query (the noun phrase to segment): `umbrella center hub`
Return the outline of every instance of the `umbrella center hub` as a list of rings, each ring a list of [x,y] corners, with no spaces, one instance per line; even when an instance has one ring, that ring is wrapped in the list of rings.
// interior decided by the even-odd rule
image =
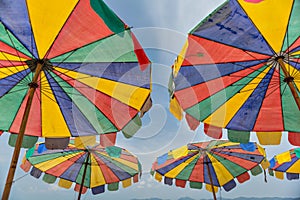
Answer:
[[[42,64],[42,70],[45,71],[45,70],[48,71],[50,70],[51,72],[53,69],[53,65],[50,61],[49,59],[31,59],[33,60],[28,60],[24,62],[29,66],[29,67],[31,71],[31,72],[35,72],[38,64]]]

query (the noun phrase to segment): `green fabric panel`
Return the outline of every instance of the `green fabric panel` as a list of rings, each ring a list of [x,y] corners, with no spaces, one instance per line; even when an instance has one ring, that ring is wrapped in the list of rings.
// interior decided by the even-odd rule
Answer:
[[[29,149],[26,151],[26,157],[27,159],[32,156],[35,150],[35,147],[33,147]]]
[[[90,2],[91,6],[94,10],[103,20],[108,27],[115,33],[119,33],[125,30],[125,25],[111,9],[101,0],[90,0]]]
[[[6,114],[4,115],[0,115],[0,130],[8,131],[25,97],[27,93],[28,89],[28,85],[23,82],[28,83],[28,80],[31,80],[31,75],[29,74],[6,94],[0,98],[0,102],[1,112]]]
[[[227,129],[228,135],[228,139],[232,142],[244,143],[248,143],[250,140],[250,132],[244,131],[228,130]]]
[[[150,173],[152,176],[153,176],[155,172],[155,170],[154,172],[151,168]]]
[[[29,157],[28,159],[32,164],[33,165],[47,161],[52,160],[59,157],[67,157],[67,156],[71,157],[73,153],[74,154],[77,154],[75,153],[80,152],[83,150],[79,150],[75,151],[75,150],[73,151],[66,151],[54,153],[48,154],[39,154]]]
[[[300,119],[300,112],[295,112],[296,110],[298,111],[299,110],[296,103],[294,98],[288,85],[283,81],[284,77],[284,75],[282,71],[282,69],[280,69],[281,77],[281,92],[282,104],[284,127],[285,130],[293,132],[299,132],[300,128],[300,124],[298,120],[295,119]],[[300,96],[300,94],[298,91],[298,95]]]
[[[119,182],[115,182],[117,183],[112,183],[107,185],[107,189],[110,191],[117,191],[119,188]]]
[[[142,172],[142,166],[140,162],[138,160],[138,168],[139,172]]]
[[[197,189],[202,189],[203,184],[200,182],[191,182],[189,183],[190,187],[190,188]]]
[[[91,167],[90,162],[91,164],[90,156],[87,158],[89,159],[88,162],[86,169],[86,173],[84,179],[84,186],[88,188],[90,188],[90,183],[91,179],[90,181],[91,173]],[[84,163],[83,162],[80,170],[80,171],[77,176],[76,181],[77,184],[82,185],[82,180],[83,176],[86,163],[86,159]]]
[[[56,179],[56,177],[49,174],[44,174],[43,179],[43,181],[50,184],[55,183]]]
[[[287,49],[288,45],[291,45],[300,35],[299,29],[300,25],[300,11],[299,13],[300,7],[300,1],[298,0],[294,0],[292,12],[290,18],[288,27],[287,31],[288,35],[286,35],[286,36],[283,47],[282,46],[282,51],[284,51]]]
[[[169,79],[168,86],[168,90],[170,97],[172,97],[174,93],[174,86],[175,88],[174,83],[174,79],[172,74],[171,74]]]
[[[1,22],[0,25],[0,41],[1,41],[14,48],[15,49],[19,49],[17,50],[28,56],[32,58],[33,58],[32,54],[15,38],[13,34],[7,30],[5,28]]]
[[[261,174],[263,172],[261,167],[258,165],[257,166],[253,168],[250,170],[252,175],[255,176]]]
[[[197,162],[199,158],[199,155],[195,155],[193,160],[174,178],[182,180],[187,180],[185,181],[189,180],[189,178],[193,170],[195,165]]]
[[[230,173],[234,177],[236,177],[246,172],[247,170],[244,168],[235,163],[231,162],[231,161],[226,159],[226,158],[221,157],[215,154],[209,154],[218,160]]]
[[[122,36],[118,35],[114,35],[98,41],[90,44],[74,51],[67,53],[55,58],[51,59],[51,62],[70,62],[68,63],[77,62],[81,62],[79,63],[86,62],[138,62],[136,55],[134,52],[134,46],[132,41],[131,34],[128,29]]]
[[[141,128],[142,124],[142,122],[138,114],[122,129],[122,132],[126,138],[130,138]]]
[[[119,157],[121,156],[122,148],[115,146],[109,146],[105,148],[106,151],[110,157],[120,158]]]
[[[30,148],[34,146],[38,139],[38,137],[34,136],[28,136],[24,135],[23,140],[21,146],[23,148]],[[15,145],[17,140],[18,134],[10,134],[10,135],[8,143],[10,146],[15,147]]]
[[[241,79],[237,82],[230,86],[220,91],[206,99],[191,107],[187,109],[186,108],[186,112],[198,120],[201,121],[205,120],[208,117],[221,106],[226,103],[227,100],[231,98],[247,85],[250,82],[264,70],[269,66],[264,66],[259,70],[255,71],[249,75]]]
[[[294,148],[294,151],[296,155],[297,158],[300,158],[300,148],[296,148],[295,150]]]
[[[270,169],[268,169],[268,172],[270,176],[274,176],[274,171]]]
[[[94,128],[99,134],[103,133],[107,133],[116,132],[119,130],[106,118],[106,116],[101,113],[101,111],[96,108],[95,105],[75,89],[68,84],[59,77],[54,74],[54,73],[50,72],[51,75],[61,87],[64,91],[78,108],[91,124]]]

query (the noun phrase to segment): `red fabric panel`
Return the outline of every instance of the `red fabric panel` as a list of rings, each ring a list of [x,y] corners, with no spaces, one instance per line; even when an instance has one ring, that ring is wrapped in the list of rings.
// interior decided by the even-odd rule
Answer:
[[[27,159],[25,162],[20,165],[20,168],[24,170],[24,172],[29,172],[30,169],[32,165],[31,164]]]
[[[104,163],[99,157],[95,156],[96,161],[97,161],[100,168],[104,177],[106,183],[108,184],[116,182],[117,182],[121,181],[119,179],[107,165],[107,164]]]
[[[52,58],[75,49],[81,47],[85,45],[101,39],[113,34],[113,32],[108,28],[104,22],[96,13],[90,6],[90,0],[81,0],[77,5],[55,41],[53,45],[47,58]]]
[[[83,151],[82,153],[72,157],[69,159],[57,165],[52,168],[51,168],[45,172],[47,173],[54,176],[59,177],[71,166],[81,157],[85,154],[84,153]]]
[[[116,133],[111,133],[107,134],[100,134],[100,145],[104,147],[110,146],[114,146],[116,141]]]
[[[237,179],[239,183],[242,183],[250,179],[250,174],[249,176],[248,172],[246,172],[242,174],[238,176],[237,175]]]
[[[0,130],[0,136],[5,132],[1,130]]]
[[[81,185],[76,183],[75,188],[74,186],[74,191],[79,192],[80,191],[80,187]],[[87,192],[87,188],[83,186],[81,194],[85,194]]]
[[[40,87],[38,87],[35,92],[30,110],[29,116],[25,131],[25,135],[36,136],[41,137],[41,116],[40,97]],[[9,132],[15,133],[19,133],[20,128],[24,113],[28,97],[28,94],[23,101],[21,106],[9,130]]]
[[[289,52],[296,48],[300,46],[300,37],[290,46],[291,47],[287,49],[286,52]]]
[[[75,88],[88,99],[95,104],[96,107],[115,125],[119,130],[123,128],[138,112],[138,111],[109,96],[93,89],[81,83],[77,80],[73,80],[73,79],[63,74],[54,71],[54,73],[64,80],[68,83]]]
[[[252,52],[246,51],[241,50],[241,49],[226,45],[202,38],[192,35],[188,35],[188,41],[189,45],[186,54],[185,59],[182,65],[184,66],[189,65],[201,64],[214,63],[218,63],[235,62],[244,61],[261,60],[270,58],[270,56]]]
[[[175,185],[178,187],[185,188],[186,182],[186,180],[182,180],[176,179],[175,181]]]
[[[203,167],[204,165],[203,166],[204,161],[202,156],[200,159],[199,157],[199,159],[195,165],[193,170],[189,178],[189,181],[196,182],[202,182],[203,184],[204,180],[204,171],[203,173],[204,169]]]
[[[222,128],[221,128],[207,124],[205,122],[204,127],[204,133],[209,136],[216,139],[220,139],[222,136]]]
[[[0,68],[4,67],[8,67],[12,66],[12,67],[24,65],[26,64],[23,62],[18,61],[14,61],[0,60]]]
[[[200,122],[190,115],[186,113],[185,117],[189,127],[190,127],[191,130],[196,130],[196,129],[200,124]]]
[[[288,139],[291,144],[295,146],[300,146],[300,133],[298,132],[289,132],[288,135]]]
[[[282,111],[280,87],[274,87],[274,85],[280,85],[280,77],[277,70],[276,69],[270,83],[266,94],[259,112],[257,118],[253,131],[259,132],[280,131],[284,130],[284,128],[282,116],[283,116]],[[275,108],[277,109],[272,109]]]
[[[181,90],[175,92],[175,95],[179,102],[181,106],[184,110],[194,105],[203,100],[216,93],[229,86],[252,73],[256,70],[260,69],[261,68],[263,64],[261,64],[256,66],[240,71],[234,73],[230,76],[226,76],[211,80],[185,89]]]
[[[137,173],[133,178],[133,182],[136,183],[137,183],[139,179],[139,175]]]
[[[140,65],[140,69],[143,71],[144,70],[149,66],[150,62],[148,58],[140,44],[137,39],[133,33],[131,33],[133,41],[134,47],[134,51],[137,57],[138,61]]]
[[[136,157],[130,155],[122,154],[121,154],[120,158],[131,162],[134,163],[138,163],[138,161]]]
[[[31,59],[31,58],[22,53],[18,51],[14,48],[1,41],[0,42],[0,51],[3,52],[8,53],[12,55],[18,56],[18,57],[27,59]],[[20,60],[15,60],[18,61]]]

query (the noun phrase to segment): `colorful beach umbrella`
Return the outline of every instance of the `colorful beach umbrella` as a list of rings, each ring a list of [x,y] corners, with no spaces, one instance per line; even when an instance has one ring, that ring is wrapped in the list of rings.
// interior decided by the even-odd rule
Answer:
[[[279,179],[284,179],[284,174],[285,172],[287,180],[292,180],[299,179],[300,169],[300,148],[295,148],[277,155],[273,157],[270,161],[269,174],[273,177],[275,173],[275,177]]]
[[[201,189],[204,182],[207,190],[213,192],[214,198],[215,200],[218,187],[223,187],[227,192],[236,187],[235,177],[240,184],[250,179],[248,171],[250,170],[253,176],[262,173],[261,163],[264,168],[267,168],[267,162],[265,159],[265,154],[264,149],[255,143],[243,144],[235,143],[224,140],[214,140],[206,142],[190,143],[187,145],[169,152],[157,158],[151,169],[151,173],[160,183],[164,176],[164,183],[168,185],[174,184],[178,187],[185,187],[188,181],[190,188]]]
[[[119,187],[119,182],[121,182],[124,188],[125,188],[138,181],[139,177],[142,173],[140,164],[136,156],[132,154],[125,149],[115,146],[104,147],[99,144],[89,147],[78,147],[73,144],[69,144],[67,148],[62,150],[48,150],[43,142],[28,150],[21,166],[25,171],[29,171],[31,169],[30,174],[38,179],[44,172],[43,181],[53,185],[59,177],[58,186],[69,189],[73,185],[75,191],[79,192],[78,200],[83,192],[83,195],[89,187],[94,195],[102,193],[107,189],[110,191],[116,191]]]
[[[10,132],[10,144],[16,146],[11,169],[15,169],[21,146],[24,137],[23,147],[30,147],[37,141],[37,137],[45,137],[47,146],[57,146],[59,138],[67,146],[69,137],[114,133],[121,130],[126,137],[131,137],[141,125],[139,111],[141,115],[151,106],[150,92],[151,88],[150,84],[151,76],[150,62],[136,38],[126,24],[101,0],[71,0],[66,3],[56,0],[47,0],[43,1],[33,0],[0,0],[0,130]],[[14,172],[10,171],[8,180],[6,185],[11,185]],[[3,197],[8,198],[6,188]]]
[[[221,138],[222,128],[228,129],[228,137],[230,141],[245,143],[249,142],[250,132],[256,132],[261,144],[279,144],[283,130],[289,132],[289,142],[294,145],[300,145],[300,110],[299,86],[300,80],[299,72],[300,64],[300,15],[299,11],[300,4],[299,0],[267,0],[255,3],[243,0],[227,0],[218,8],[197,25],[188,35],[187,41],[174,65],[170,88],[172,96],[170,108],[173,114],[179,119],[183,117],[182,110],[186,113],[185,117],[192,130],[196,129],[200,121],[204,123],[206,133],[215,138]]]

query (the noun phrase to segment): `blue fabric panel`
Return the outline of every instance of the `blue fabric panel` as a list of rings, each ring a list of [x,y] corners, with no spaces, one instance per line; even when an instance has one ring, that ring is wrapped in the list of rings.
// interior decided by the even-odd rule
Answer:
[[[86,118],[81,112],[78,108],[73,102],[68,95],[73,95],[71,94],[66,94],[59,84],[55,81],[53,77],[48,73],[45,73],[48,80],[51,88],[55,97],[60,107],[63,108],[61,111],[62,112],[67,125],[69,129],[73,136],[93,135],[97,135],[98,133],[97,132],[92,126]]]
[[[254,152],[256,149],[255,143],[251,142],[250,142],[246,144],[242,144],[241,142],[240,146],[243,150],[251,152]]]
[[[105,185],[100,185],[102,186],[98,186],[94,188],[92,188],[92,194],[95,195],[102,193],[106,192],[105,191]]]
[[[223,186],[223,187],[225,190],[227,192],[231,190],[236,187],[236,182],[233,180],[230,181],[224,185]]]
[[[173,179],[171,178],[165,177],[164,180],[164,184],[170,185],[170,187],[173,183]]]
[[[261,155],[255,155],[247,154],[232,152],[223,152],[221,153],[227,155],[240,158],[251,161],[257,163],[259,163],[265,158]]]
[[[176,86],[175,91],[180,90],[186,88],[205,82],[237,72],[257,65],[266,62],[266,60],[258,60],[258,61],[236,62],[229,63],[215,64],[207,64],[181,67],[179,72],[177,76],[174,81]]]
[[[273,75],[274,71],[275,68],[270,68],[269,72],[267,73],[255,89],[250,96],[231,120],[226,127],[226,128],[234,130],[238,130],[245,131],[253,130],[253,128],[256,122],[257,116],[259,112],[267,91],[269,85]]]
[[[270,161],[269,159],[270,166],[269,167],[270,169],[274,167],[276,163],[275,159],[273,157]]]
[[[298,180],[299,178],[299,174],[293,173],[286,173],[286,176],[288,180]]]
[[[28,90],[28,85],[27,85],[30,81],[29,82],[29,77],[26,77],[30,72],[30,69],[28,69],[14,74],[5,78],[1,79],[0,80],[0,86],[1,84],[0,91],[0,97],[1,97],[8,93],[12,88],[18,84],[21,86],[19,86],[20,88],[23,83],[24,87],[24,90]],[[24,79],[25,76],[26,78]]]
[[[286,162],[281,164],[280,166],[275,169],[278,171],[285,172],[299,159],[297,157],[293,157],[290,162]]]
[[[64,62],[66,63],[53,63],[53,64],[62,68],[68,69],[74,71],[90,75],[103,78],[136,86],[150,89],[151,68],[149,67],[142,71],[141,71],[138,62],[117,62],[109,63],[105,62],[101,63],[70,63]]]
[[[157,160],[158,165],[164,164],[167,160],[168,156],[168,153],[166,153],[163,155],[158,157]]]
[[[30,173],[30,175],[36,178],[39,178],[41,176],[42,172],[42,171],[34,167],[33,167]]]
[[[228,2],[224,3],[222,7],[216,12],[215,12],[210,16],[203,22],[197,28],[191,32],[194,35],[209,39],[215,41],[232,46],[246,50],[260,53],[270,55],[274,55],[273,50],[269,46],[263,37],[256,28],[236,0],[231,0]]]
[[[40,144],[39,144],[37,152],[40,154],[45,151],[47,151],[47,149],[44,143]]]
[[[300,58],[298,60],[299,62],[288,61],[290,62],[288,63],[297,69],[300,70]],[[296,74],[297,76],[297,73],[293,72],[295,73],[291,75],[295,75]],[[300,51],[300,46],[299,49]]]
[[[9,31],[13,33],[16,38],[37,58],[38,58],[37,52],[33,36],[29,19],[27,11],[26,1],[24,0],[1,0],[0,7],[0,20]]]
[[[208,158],[207,155],[204,159],[204,164],[203,162],[204,170],[204,182],[207,184],[211,184],[210,178],[209,177],[208,168],[209,167],[210,172],[212,179],[213,185],[219,187],[220,187],[220,184],[219,184],[217,176],[214,169],[212,165],[212,163]],[[206,162],[208,161],[206,160],[209,160],[208,162],[208,166],[207,166]]]
[[[183,158],[178,160],[174,160],[174,162],[168,165],[157,170],[157,172],[163,175],[165,174],[174,168],[187,160],[195,155],[196,154],[191,154],[187,156],[186,156]]]
[[[83,163],[85,163],[86,158],[88,154],[84,154],[69,167],[60,177],[61,178],[68,180],[72,182],[76,182],[76,179],[79,173],[81,168],[83,167]]]

